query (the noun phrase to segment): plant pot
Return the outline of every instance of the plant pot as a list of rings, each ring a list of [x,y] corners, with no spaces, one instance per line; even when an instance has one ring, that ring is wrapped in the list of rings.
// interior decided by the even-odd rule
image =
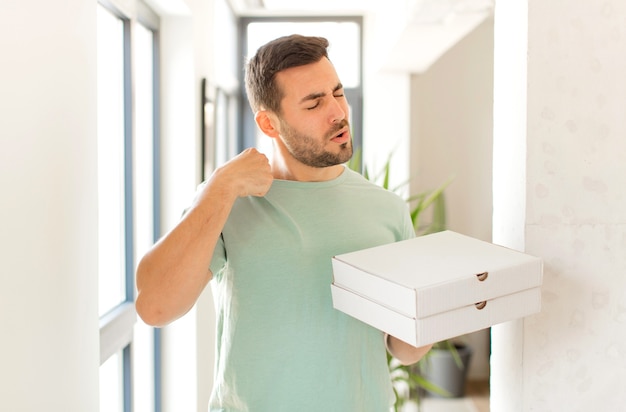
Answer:
[[[430,397],[445,398],[458,398],[464,396],[468,369],[472,353],[471,347],[467,345],[455,345],[458,354],[463,366],[458,365],[450,350],[444,349],[431,349],[427,359],[419,363],[421,373],[424,377],[428,381],[447,392],[445,395],[426,390],[425,395]]]

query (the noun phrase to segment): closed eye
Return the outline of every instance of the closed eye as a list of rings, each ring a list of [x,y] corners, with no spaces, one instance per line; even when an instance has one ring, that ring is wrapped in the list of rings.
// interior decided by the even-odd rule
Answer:
[[[313,110],[320,106],[320,102],[321,101],[317,100],[314,106],[308,107],[305,109],[309,110]],[[344,94],[342,93],[340,94],[333,94],[333,97],[338,98],[344,97]]]
[[[320,93],[312,93],[304,97],[300,101],[300,103],[306,103],[307,101],[316,103],[312,106],[306,107],[306,110],[313,110],[320,106],[322,97],[323,98],[328,95],[322,92]],[[343,84],[339,83],[333,88],[333,97],[337,98],[344,97],[343,88]]]
[[[319,101],[317,101],[314,106],[308,107],[305,109],[309,110],[313,110],[319,106],[320,105]]]

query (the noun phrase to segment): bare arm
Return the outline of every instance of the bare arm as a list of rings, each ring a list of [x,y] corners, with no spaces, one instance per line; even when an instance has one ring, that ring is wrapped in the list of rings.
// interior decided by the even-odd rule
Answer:
[[[273,180],[267,158],[254,149],[248,149],[215,171],[179,223],[150,249],[138,264],[136,278],[138,292],[136,307],[139,316],[148,324],[155,326],[163,326],[179,318],[191,309],[212,276],[209,267],[212,254],[228,216],[237,197],[250,196],[264,196],[269,189]]]
[[[390,354],[400,361],[401,364],[405,365],[409,365],[417,363],[432,347],[432,344],[417,348],[399,339],[385,333],[385,343]]]

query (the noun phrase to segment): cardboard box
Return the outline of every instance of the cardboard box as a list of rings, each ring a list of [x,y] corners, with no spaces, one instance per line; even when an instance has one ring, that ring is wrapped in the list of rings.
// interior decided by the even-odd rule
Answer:
[[[332,260],[333,272],[332,297],[335,308],[415,346],[421,346],[489,327],[495,324],[539,313],[541,306],[542,263],[539,258],[450,231],[445,231],[408,240],[336,256]]]

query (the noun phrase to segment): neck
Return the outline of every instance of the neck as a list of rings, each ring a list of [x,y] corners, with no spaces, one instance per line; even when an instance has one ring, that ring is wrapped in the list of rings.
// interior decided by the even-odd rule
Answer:
[[[322,168],[318,168],[305,165],[294,160],[290,162],[279,156],[274,156],[270,163],[274,179],[309,182],[316,182],[332,180],[340,175],[344,169],[343,165],[336,165]]]

